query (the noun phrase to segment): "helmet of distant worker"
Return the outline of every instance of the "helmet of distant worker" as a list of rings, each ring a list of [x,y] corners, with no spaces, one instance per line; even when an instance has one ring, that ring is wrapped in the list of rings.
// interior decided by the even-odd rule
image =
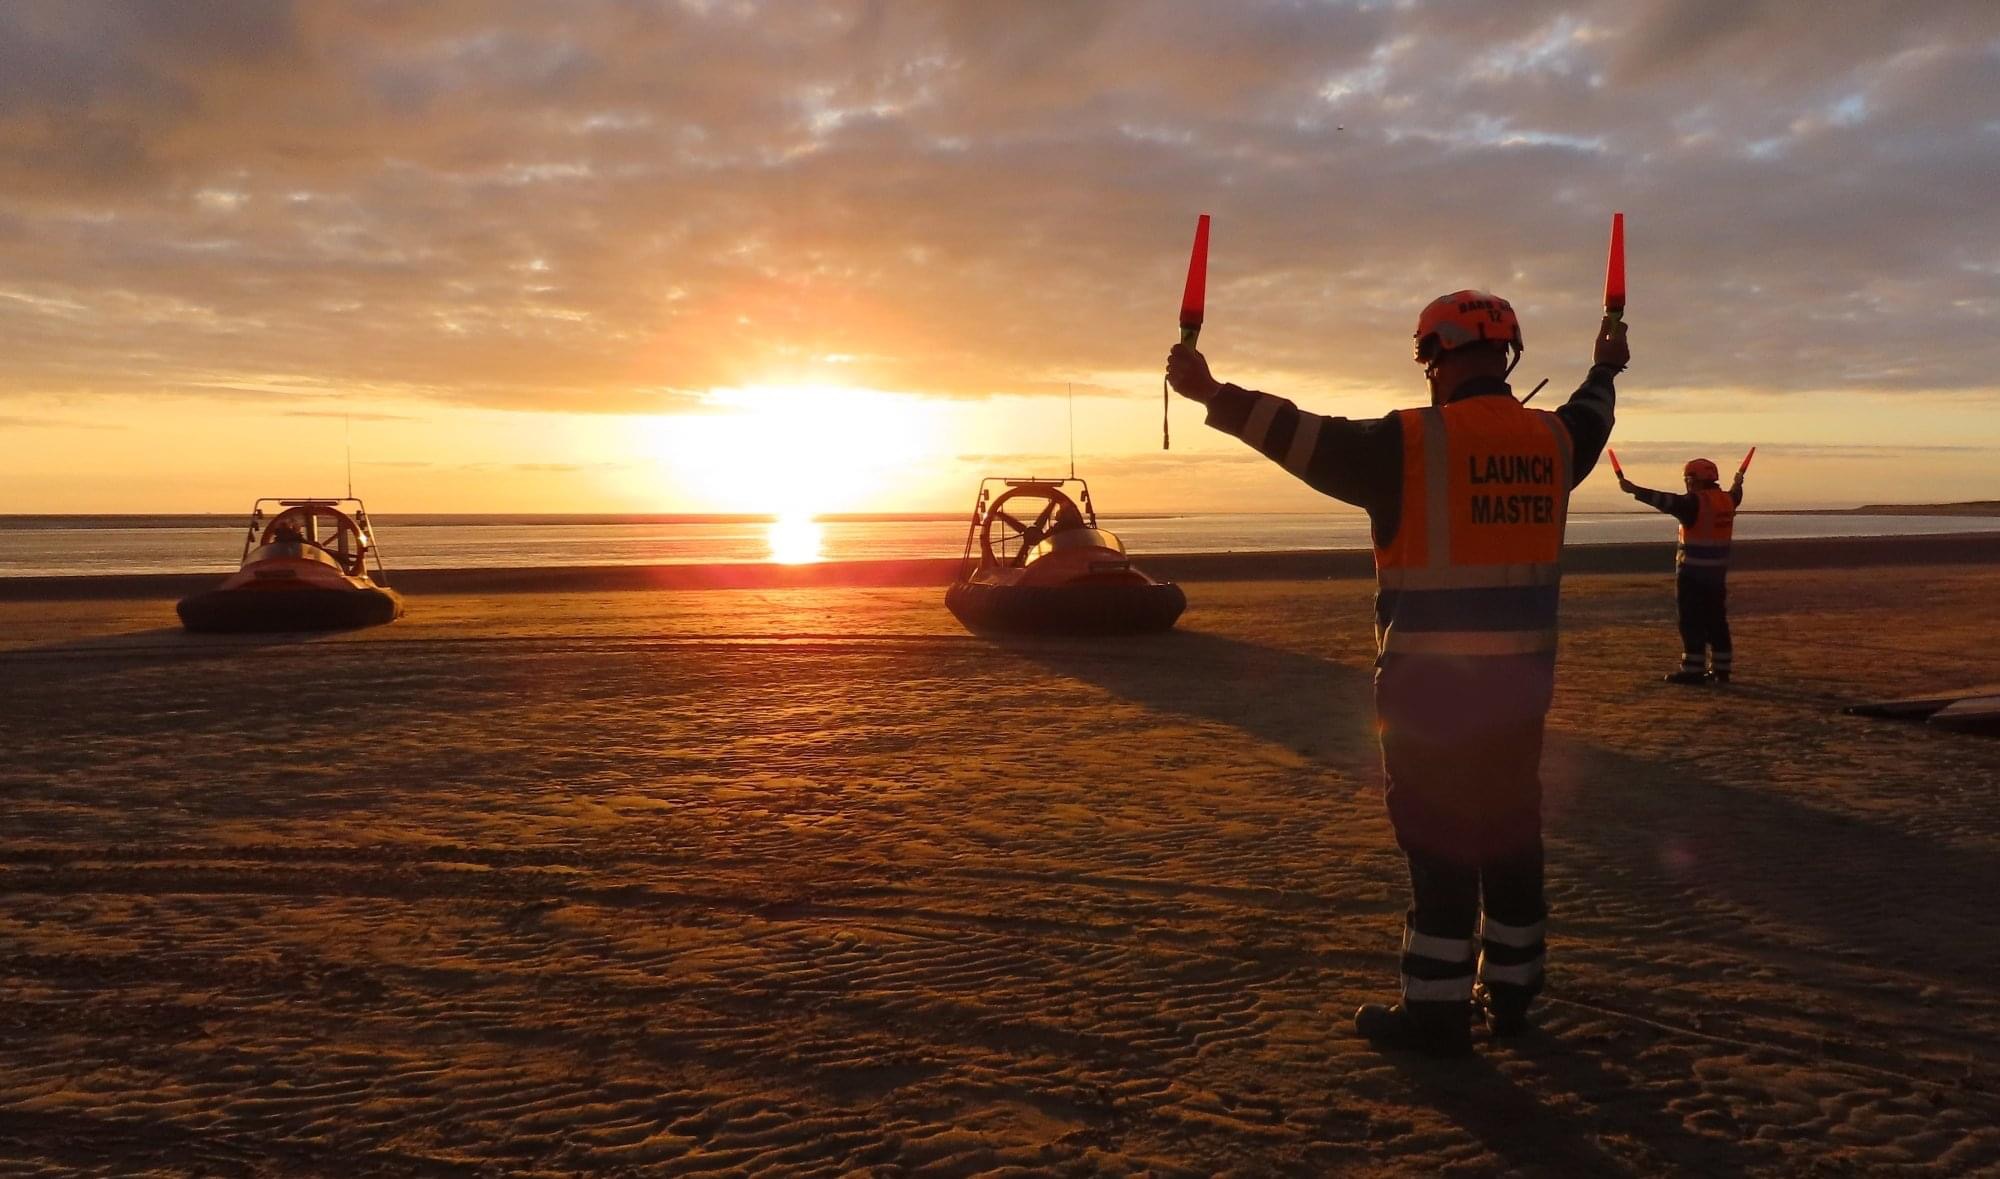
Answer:
[[[1424,367],[1436,405],[1466,380],[1483,376],[1506,378],[1525,350],[1520,323],[1512,305],[1506,299],[1488,292],[1468,289],[1439,296],[1422,309],[1414,333],[1414,359]]]
[[[1684,478],[1690,490],[1702,487],[1718,485],[1719,481],[1719,469],[1713,461],[1705,458],[1695,458],[1686,463],[1684,467]]]

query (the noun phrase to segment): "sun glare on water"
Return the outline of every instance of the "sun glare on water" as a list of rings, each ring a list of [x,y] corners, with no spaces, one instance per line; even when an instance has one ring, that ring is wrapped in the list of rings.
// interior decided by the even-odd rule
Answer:
[[[805,564],[820,561],[822,553],[823,528],[808,515],[786,515],[774,520],[768,527],[768,540],[771,561],[782,564]]]
[[[939,410],[919,397],[829,385],[789,385],[715,389],[702,398],[699,410],[654,418],[651,448],[658,461],[665,492],[699,510],[767,513],[775,517],[766,536],[771,561],[796,564],[822,560],[824,529],[816,520],[830,513],[905,509],[911,470],[932,459],[941,435]]]

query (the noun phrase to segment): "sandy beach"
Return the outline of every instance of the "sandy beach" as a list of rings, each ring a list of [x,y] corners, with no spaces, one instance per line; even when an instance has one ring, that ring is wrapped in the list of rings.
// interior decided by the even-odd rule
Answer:
[[[995,641],[965,634],[929,586],[415,595],[403,622],[340,636],[233,639],[184,636],[166,599],[0,602],[0,1175],[1111,1174],[1963,1174],[2000,1169],[2000,742],[1839,715],[1844,702],[1999,680],[2000,565],[1746,570],[1731,583],[1741,683],[1725,693],[1659,684],[1678,652],[1667,573],[1589,573],[1567,583],[1562,671],[1548,754],[1552,986],[1535,1035],[1455,1063],[1376,1053],[1348,1032],[1352,1008],[1393,988],[1404,874],[1382,811],[1369,715],[1369,581],[1198,581],[1178,633],[1134,640]]]

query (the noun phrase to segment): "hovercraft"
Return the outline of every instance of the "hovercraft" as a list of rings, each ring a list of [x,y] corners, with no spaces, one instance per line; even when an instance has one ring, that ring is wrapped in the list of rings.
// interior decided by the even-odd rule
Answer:
[[[1119,538],[1098,526],[1087,484],[1082,479],[989,479],[982,480],[972,515],[959,574],[945,595],[947,608],[970,629],[1025,633],[1111,634],[1162,631],[1172,627],[1187,605],[1184,593],[1176,584],[1156,580],[1133,566]]]
[[[180,600],[176,609],[187,631],[229,633],[346,629],[388,623],[403,615],[402,596],[368,576],[368,559],[374,552],[374,540],[364,505],[358,499],[259,500],[253,505],[239,570],[215,589]],[[375,560],[375,573],[382,576],[379,555]]]

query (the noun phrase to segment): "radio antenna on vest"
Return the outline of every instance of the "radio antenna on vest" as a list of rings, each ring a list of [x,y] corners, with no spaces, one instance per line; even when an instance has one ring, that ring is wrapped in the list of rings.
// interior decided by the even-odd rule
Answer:
[[[1527,396],[1523,398],[1521,404],[1525,407],[1534,397],[1548,382],[1548,378],[1543,378],[1530,392]]]

